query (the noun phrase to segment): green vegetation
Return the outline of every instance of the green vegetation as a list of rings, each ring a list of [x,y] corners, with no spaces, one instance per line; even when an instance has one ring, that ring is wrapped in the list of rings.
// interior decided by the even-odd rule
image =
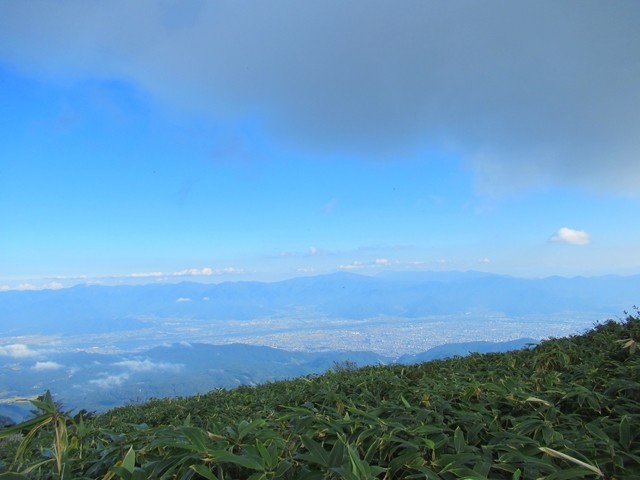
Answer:
[[[144,404],[118,408],[99,416],[62,414],[48,393],[35,403],[41,414],[22,424],[0,430],[0,436],[14,439],[1,443],[0,479],[44,478],[163,479],[371,479],[419,478],[424,479],[539,479],[558,480],[579,478],[640,479],[640,350],[640,317],[631,315],[623,321],[602,323],[583,335],[545,341],[534,348],[502,354],[479,354],[410,366],[394,365],[355,369],[341,365],[323,375],[230,390],[219,390],[195,397],[154,400]]]

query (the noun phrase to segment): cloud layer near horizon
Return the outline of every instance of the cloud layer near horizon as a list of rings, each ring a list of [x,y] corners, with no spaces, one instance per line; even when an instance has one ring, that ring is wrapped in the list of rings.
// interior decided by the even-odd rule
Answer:
[[[9,63],[20,71],[66,82],[99,78],[129,81],[167,107],[204,113],[223,126],[256,117],[275,143],[311,155],[344,154],[387,161],[437,149],[461,155],[484,192],[492,193],[539,184],[575,185],[597,190],[634,195],[640,193],[640,96],[637,89],[640,76],[640,3],[636,2],[458,2],[310,1],[240,2],[168,1],[60,2],[7,0],[0,5],[0,62]]]

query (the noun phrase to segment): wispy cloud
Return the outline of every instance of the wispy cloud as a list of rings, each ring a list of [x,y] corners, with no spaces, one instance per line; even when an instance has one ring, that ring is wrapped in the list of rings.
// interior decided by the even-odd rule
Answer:
[[[556,231],[554,235],[550,237],[550,241],[559,243],[563,243],[573,245],[585,245],[590,243],[590,234],[583,230],[579,230],[573,229],[567,227],[563,227]]]
[[[126,381],[130,378],[130,374],[125,372],[117,375],[109,375],[105,373],[103,377],[101,378],[90,380],[89,383],[97,386],[101,388],[111,388],[120,386]]]
[[[367,268],[371,268],[371,264],[367,263],[364,263],[360,261],[354,261],[352,262],[347,264],[343,264],[339,265],[339,269],[344,270],[357,270]]]
[[[296,269],[296,272],[301,274],[305,274],[314,273],[318,271],[314,268],[306,267],[301,267]]]
[[[14,286],[6,285],[0,285],[0,291],[6,291],[13,290],[20,291],[43,290],[56,290],[64,288],[64,284],[58,281],[54,281],[43,284],[36,285],[29,283],[22,283]]]
[[[389,259],[385,258],[377,258],[371,261],[354,261],[350,263],[346,264],[341,264],[338,269],[345,270],[360,270],[382,268],[387,267],[392,265],[392,263]]]
[[[191,302],[192,300],[191,298],[185,297],[180,297],[176,299],[176,302],[180,303]]]
[[[332,252],[318,247],[313,245],[306,250],[301,250],[293,251],[291,250],[283,251],[274,256],[270,256],[270,258],[305,258],[325,256],[332,255]]]
[[[210,267],[199,268],[194,268],[186,269],[172,273],[171,276],[209,276],[211,275],[225,273],[225,269],[215,270]]]
[[[39,353],[30,349],[27,345],[23,344],[12,344],[5,346],[0,346],[0,356],[7,356],[15,358],[25,358],[35,356]]]
[[[96,285],[118,283],[125,283],[128,281],[143,281],[146,279],[152,279],[157,281],[170,280],[175,278],[202,277],[207,277],[229,275],[240,275],[245,273],[244,269],[229,266],[218,268],[207,267],[197,268],[189,268],[172,272],[154,271],[127,273],[120,275],[91,276],[83,274],[75,275],[59,275],[47,277],[52,280],[44,284],[24,283],[16,285],[10,285],[6,284],[0,285],[0,292],[14,290],[41,290],[45,289],[54,290],[60,289],[74,285],[80,282],[92,285]]]
[[[190,268],[172,272],[162,272],[158,271],[154,272],[138,272],[123,276],[125,277],[136,278],[164,278],[179,277],[202,276],[210,276],[230,274],[242,274],[244,270],[233,267],[216,268],[206,267],[202,268]]]
[[[135,278],[154,278],[163,277],[167,276],[167,275],[161,272],[137,272],[125,276]]]
[[[364,270],[372,270],[389,268],[393,268],[402,270],[407,269],[423,269],[430,266],[443,267],[443,266],[453,264],[449,260],[441,259],[435,262],[427,262],[423,260],[400,260],[390,259],[386,257],[378,257],[371,260],[362,261],[360,260],[356,260],[349,263],[339,265],[338,269],[347,271]]]
[[[115,363],[114,365],[125,368],[134,372],[143,372],[160,371],[174,373],[179,373],[185,365],[181,364],[175,364],[164,362],[154,362],[148,359],[143,360],[127,360]]]

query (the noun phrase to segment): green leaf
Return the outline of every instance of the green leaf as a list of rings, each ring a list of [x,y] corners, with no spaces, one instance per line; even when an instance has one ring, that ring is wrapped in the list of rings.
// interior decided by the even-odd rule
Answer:
[[[39,424],[46,425],[52,418],[50,414],[43,414],[25,421],[18,424],[3,428],[0,431],[0,438],[8,437],[8,436],[24,432],[31,429],[36,426],[43,426]]]
[[[248,434],[257,429],[262,427],[267,423],[262,419],[256,419],[250,422],[245,420],[241,421],[238,425],[237,431],[238,433],[238,440],[243,440]]]
[[[454,446],[456,453],[462,453],[466,448],[466,443],[464,437],[464,435],[460,427],[456,427],[455,431],[454,432]]]
[[[189,413],[185,419],[184,418],[183,425],[185,427],[190,427],[191,425],[191,414]]]
[[[132,473],[134,469],[135,465],[135,458],[136,460],[135,452],[132,446],[129,449],[122,462],[122,467],[130,473]]]
[[[211,472],[209,468],[204,465],[200,464],[198,465],[191,465],[189,468],[208,480],[218,480],[218,477]]]
[[[135,467],[133,471],[131,476],[131,480],[147,480],[148,477],[146,473],[142,468],[136,467]]]
[[[53,458],[49,458],[49,459],[42,460],[31,464],[26,468],[21,473],[28,474],[35,471],[39,469],[43,466],[50,463],[53,464],[54,460]]]
[[[231,463],[247,468],[254,470],[263,471],[264,467],[261,463],[251,457],[234,454],[225,450],[218,450],[214,451],[210,451],[211,459],[216,462],[227,463]]]
[[[20,443],[17,449],[15,458],[18,459],[22,458],[24,454],[27,450],[32,440],[36,435],[39,430],[51,423],[52,417],[51,415],[43,415],[35,418],[39,420],[23,438]]]
[[[260,455],[264,460],[268,461],[270,460],[270,456],[268,451],[264,444],[258,439],[256,439],[256,448]]]
[[[110,472],[118,476],[118,478],[125,480],[131,480],[131,472],[124,468],[125,467],[117,466],[113,466],[110,468]]]
[[[593,472],[589,469],[578,467],[571,467],[573,468],[564,469],[561,471],[555,472],[545,477],[545,480],[571,480],[593,475]]]
[[[57,410],[51,394],[48,389],[43,396],[43,400],[36,400],[38,399],[31,400],[31,404],[44,412],[49,413],[55,413]]]
[[[204,431],[196,427],[183,427],[180,431],[189,441],[194,448],[196,450],[200,452],[206,452],[207,448],[206,443],[207,437]]]
[[[331,471],[332,471],[339,474],[341,479],[346,480],[363,480],[355,474],[349,469],[343,466],[336,468],[332,468]]]
[[[475,472],[467,467],[459,467],[455,468],[451,468],[446,471],[453,473],[462,480],[487,480],[487,477],[479,475]]]
[[[548,401],[535,397],[528,397],[525,401],[525,402],[534,403],[538,403],[542,404],[546,406],[551,406],[551,405]]]
[[[368,463],[364,462],[359,456],[357,449],[354,445],[347,445],[347,452],[350,460],[352,472],[362,479],[367,479],[371,477],[371,472]]]
[[[539,447],[539,450],[553,457],[557,458],[573,463],[591,471],[591,472],[595,473],[604,478],[604,474],[600,469],[595,466],[589,464],[569,455],[550,448],[544,447]]]
[[[274,478],[279,478],[284,477],[285,473],[292,467],[292,464],[288,461],[284,460],[286,461],[280,461],[277,466],[275,472]]]
[[[306,435],[302,435],[301,439],[304,446],[310,453],[309,460],[326,468],[330,467],[329,455],[320,444],[316,442],[310,437]]]
[[[343,441],[337,441],[334,445],[330,453],[328,460],[328,467],[332,468],[333,467],[338,467],[343,464],[344,458],[344,445]]]
[[[623,415],[619,427],[619,435],[620,443],[625,450],[629,450],[631,442],[631,437],[630,424],[628,415]]]

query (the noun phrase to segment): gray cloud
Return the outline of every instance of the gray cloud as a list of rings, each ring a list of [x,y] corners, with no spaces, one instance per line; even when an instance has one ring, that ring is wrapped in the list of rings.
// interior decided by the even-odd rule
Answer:
[[[229,125],[251,115],[257,117],[280,144],[316,155],[344,153],[380,160],[411,156],[435,147],[463,156],[484,191],[491,193],[541,183],[569,184],[628,194],[640,194],[640,95],[638,91],[640,72],[640,3],[632,0],[616,2],[495,1],[461,2],[408,0],[401,3],[378,0],[343,2],[337,0],[256,2],[150,1],[97,3],[77,0],[62,2],[6,0],[0,4],[0,57],[26,71],[66,80],[99,75],[131,81],[168,105],[200,110]]]

